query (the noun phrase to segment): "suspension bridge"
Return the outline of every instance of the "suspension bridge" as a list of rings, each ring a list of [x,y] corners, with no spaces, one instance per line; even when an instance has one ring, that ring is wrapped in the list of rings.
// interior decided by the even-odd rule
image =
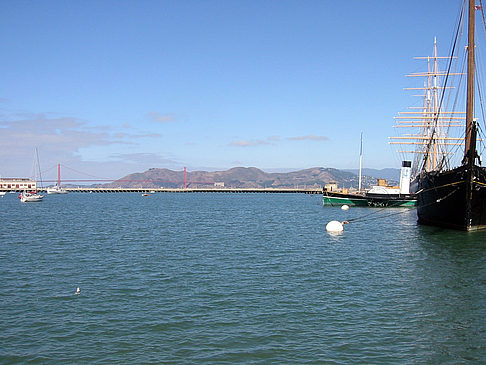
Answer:
[[[183,176],[183,180],[177,181],[154,179],[147,180],[139,179],[111,179],[98,177],[81,172],[66,166],[62,165],[63,169],[66,169],[72,173],[87,176],[90,178],[74,178],[62,179],[63,189],[68,192],[93,193],[140,193],[147,194],[161,192],[184,193],[204,192],[223,193],[290,193],[323,194],[323,187],[311,187],[301,186],[277,188],[253,188],[227,187],[213,181],[192,181],[188,180],[187,168],[184,166]],[[61,187],[61,164],[57,164],[57,179],[45,179],[41,181],[46,184],[55,183]],[[55,166],[41,172],[40,175],[45,175],[55,168]],[[123,185],[132,185],[137,183],[137,187],[123,187]],[[37,186],[38,191],[45,191],[44,188]],[[164,185],[178,186],[176,187],[161,187]],[[119,186],[114,187],[115,184]]]

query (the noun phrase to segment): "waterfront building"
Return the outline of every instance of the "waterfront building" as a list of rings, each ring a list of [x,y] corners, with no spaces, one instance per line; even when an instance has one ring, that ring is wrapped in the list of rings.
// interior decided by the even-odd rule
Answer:
[[[8,191],[31,190],[36,190],[37,186],[36,181],[32,180],[28,178],[0,178],[0,191]]]

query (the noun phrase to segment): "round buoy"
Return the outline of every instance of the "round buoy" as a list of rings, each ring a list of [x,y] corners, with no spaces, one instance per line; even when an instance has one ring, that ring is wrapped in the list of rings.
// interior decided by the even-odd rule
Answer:
[[[344,210],[349,210],[350,209],[349,205],[346,205],[346,204],[342,206],[341,209]]]
[[[343,230],[343,225],[341,222],[337,221],[330,221],[326,226],[326,230],[329,232],[342,232]]]

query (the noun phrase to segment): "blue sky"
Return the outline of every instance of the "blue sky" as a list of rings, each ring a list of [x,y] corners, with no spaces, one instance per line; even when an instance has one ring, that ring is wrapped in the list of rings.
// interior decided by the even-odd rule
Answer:
[[[460,2],[432,0],[383,1],[269,0],[88,1],[39,1],[3,0],[0,4],[0,176],[31,176],[34,148],[38,146],[41,168],[47,177],[55,177],[57,162],[71,168],[62,172],[65,177],[82,177],[81,173],[104,178],[117,178],[131,172],[140,172],[152,167],[180,170],[211,170],[242,166],[253,166],[267,171],[292,170],[314,167],[358,168],[360,131],[364,136],[364,166],[372,168],[399,167],[400,158],[388,144],[388,137],[393,135],[394,116],[415,101],[403,88],[411,85],[405,74],[424,69],[413,57],[431,55],[434,36],[438,38],[440,54],[448,53]]]

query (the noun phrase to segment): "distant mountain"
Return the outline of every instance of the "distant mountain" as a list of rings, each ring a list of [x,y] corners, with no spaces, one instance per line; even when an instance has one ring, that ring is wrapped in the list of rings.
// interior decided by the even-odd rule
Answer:
[[[225,187],[248,188],[268,188],[301,187],[321,187],[332,181],[336,181],[340,187],[349,188],[358,186],[358,176],[351,172],[330,168],[316,167],[298,171],[283,173],[268,173],[254,167],[236,167],[225,171],[193,171],[187,172],[187,177],[188,187],[207,187],[224,184]],[[133,173],[111,183],[102,185],[103,187],[164,188],[178,188],[183,187],[184,181],[184,172],[165,169],[153,168],[141,173]],[[363,185],[368,186],[365,182]]]

